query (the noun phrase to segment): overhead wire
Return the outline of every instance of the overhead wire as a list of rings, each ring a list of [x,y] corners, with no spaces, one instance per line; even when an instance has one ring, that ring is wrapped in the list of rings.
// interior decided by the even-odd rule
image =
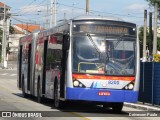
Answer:
[[[107,12],[98,11],[94,10],[90,10],[90,14],[91,12],[102,13],[108,14],[112,15],[121,16],[125,17],[123,16],[130,17],[142,18],[144,17],[132,16],[124,14],[119,14]],[[85,10],[86,10],[86,9],[78,7],[73,6],[60,3],[57,3],[64,6],[78,9]]]
[[[35,2],[34,1],[37,1],[35,0],[29,4],[25,6],[31,6],[30,7],[23,8],[23,10],[30,8],[34,8],[38,7],[47,0],[42,0],[38,5],[32,6],[31,5]],[[23,14],[27,12],[23,12],[22,9],[16,9],[20,11],[17,12],[13,14],[18,14],[23,13]]]
[[[127,17],[141,18],[144,18],[142,17],[136,16],[128,14],[120,14],[108,12],[99,11],[95,10],[90,10],[90,13],[99,13],[112,15],[124,17],[124,16]],[[85,11],[86,9],[79,7],[68,5],[61,3],[56,3],[59,5],[67,7],[74,8],[78,9],[83,10]],[[23,9],[34,8],[39,7],[39,5],[40,5],[45,1],[47,0],[43,0],[42,2],[37,5],[32,7],[33,6],[25,8]],[[42,5],[45,6],[47,5]],[[26,11],[25,13],[27,13]],[[139,12],[139,14],[140,14],[140,13]],[[142,12],[142,14],[143,14],[143,13]]]
[[[108,12],[106,12],[95,10],[90,10],[91,15],[92,14],[96,14],[99,15],[100,14],[104,14],[102,16],[106,17],[104,16],[109,15],[111,15],[123,17],[133,17],[137,19],[143,19],[143,14],[141,18],[141,16],[136,16],[129,14],[120,14]],[[59,7],[61,6],[70,7],[68,8],[73,8],[85,11],[86,9],[79,7],[68,5],[61,3],[57,2],[59,3],[57,3]],[[46,6],[46,3],[45,5],[41,5],[42,3],[46,1],[47,0],[43,0],[37,5],[33,7],[39,7],[39,5],[44,6]],[[36,14],[32,14],[33,15],[43,15],[43,13],[47,12],[45,11],[41,11],[40,13]],[[47,14],[49,15],[46,15],[38,17],[39,18],[48,17],[52,14]],[[24,16],[31,15],[31,12],[30,14],[29,11],[27,15],[27,11],[26,13],[20,16]],[[30,19],[36,19],[37,17],[33,18]],[[29,7],[25,9],[31,8],[32,7]],[[60,14],[62,13],[58,13],[56,14]]]

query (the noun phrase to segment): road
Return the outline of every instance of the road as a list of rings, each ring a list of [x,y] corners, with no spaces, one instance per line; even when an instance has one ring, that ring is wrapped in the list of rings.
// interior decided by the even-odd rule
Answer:
[[[23,98],[20,90],[17,89],[17,74],[16,70],[5,70],[1,69],[0,72],[0,111],[17,111],[22,113],[22,111],[35,111],[33,112],[40,111],[48,111],[44,113],[48,115],[52,115],[52,117],[45,117],[46,120],[54,119],[55,120],[72,120],[70,119],[77,120],[104,120],[108,119],[115,120],[113,119],[120,120],[145,120],[160,119],[157,117],[129,117],[128,114],[131,113],[138,111],[138,113],[142,112],[142,110],[126,107],[123,108],[123,112],[120,114],[118,114],[112,113],[113,112],[109,109],[105,109],[100,106],[91,106],[86,104],[82,104],[77,107],[76,104],[70,104],[70,106],[63,110],[58,110],[54,108],[52,100],[48,100],[46,99],[44,103],[40,103],[42,104],[36,102],[36,98],[32,97],[28,98]],[[36,119],[39,120],[44,119],[44,117],[42,118],[28,118],[29,120],[33,119],[36,120]],[[8,119],[10,118],[3,118],[1,116],[0,120]],[[19,118],[11,118],[16,120]],[[27,119],[27,118],[23,118],[23,119]]]

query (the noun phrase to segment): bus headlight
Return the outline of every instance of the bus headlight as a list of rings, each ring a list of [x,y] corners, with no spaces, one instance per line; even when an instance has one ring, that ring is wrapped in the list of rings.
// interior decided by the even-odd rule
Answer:
[[[132,82],[128,84],[122,89],[129,90],[133,90],[134,86],[134,83]]]
[[[74,77],[72,78],[73,80],[73,87],[75,87],[86,88],[86,86],[81,82]]]
[[[128,89],[128,86],[125,86],[125,89]]]
[[[129,84],[128,87],[128,89],[133,89],[134,85],[133,87],[133,84]]]
[[[79,86],[79,82],[78,81],[74,81],[73,84],[76,88],[77,87]]]

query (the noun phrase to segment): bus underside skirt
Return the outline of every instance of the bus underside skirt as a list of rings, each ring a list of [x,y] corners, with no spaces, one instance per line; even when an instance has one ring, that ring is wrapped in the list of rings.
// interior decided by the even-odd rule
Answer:
[[[67,92],[66,99],[71,100],[84,100],[89,101],[106,102],[133,102],[131,103],[137,102],[138,98],[138,93],[137,91],[123,90],[114,90],[98,89],[94,89],[78,88],[67,88]]]

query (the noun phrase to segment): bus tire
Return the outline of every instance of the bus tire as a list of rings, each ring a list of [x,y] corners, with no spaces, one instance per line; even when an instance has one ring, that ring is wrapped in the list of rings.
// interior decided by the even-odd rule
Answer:
[[[55,108],[60,109],[64,108],[64,102],[60,100],[60,92],[58,88],[59,88],[58,85],[57,81],[55,84],[54,93],[54,104]]]
[[[120,103],[113,103],[112,105],[112,109],[114,113],[121,113],[123,106],[123,102],[118,102]]]
[[[40,80],[38,80],[37,89],[37,102],[40,103],[42,102],[41,93]]]
[[[24,76],[22,76],[22,96],[25,98],[29,97],[28,96],[25,92],[25,87]]]

